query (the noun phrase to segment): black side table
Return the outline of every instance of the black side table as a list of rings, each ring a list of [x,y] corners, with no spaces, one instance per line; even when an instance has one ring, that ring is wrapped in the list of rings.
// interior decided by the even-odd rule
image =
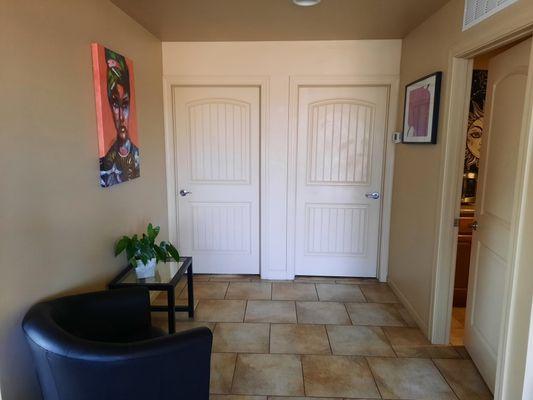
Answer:
[[[137,278],[134,268],[130,265],[121,271],[108,285],[109,289],[115,289],[136,286],[146,287],[150,291],[163,291],[167,292],[167,306],[151,306],[152,311],[168,313],[169,334],[175,333],[175,312],[188,312],[189,318],[194,318],[193,270],[192,263],[192,257],[181,257],[179,263],[163,263],[159,263],[156,268],[156,272],[154,277],[141,279]],[[188,306],[175,306],[175,289],[177,284],[186,271],[187,275],[188,295]]]

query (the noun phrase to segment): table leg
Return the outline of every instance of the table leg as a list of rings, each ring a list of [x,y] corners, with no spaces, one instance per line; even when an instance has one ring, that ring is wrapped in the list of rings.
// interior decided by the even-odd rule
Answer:
[[[170,288],[167,292],[168,306],[168,328],[169,334],[174,334],[175,332],[175,297],[174,288]]]
[[[188,296],[188,308],[189,318],[194,318],[194,300],[193,279],[193,275],[192,260],[187,272]]]

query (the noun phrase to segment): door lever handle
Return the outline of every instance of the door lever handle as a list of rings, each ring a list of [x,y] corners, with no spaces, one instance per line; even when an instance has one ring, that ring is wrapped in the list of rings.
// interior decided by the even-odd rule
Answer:
[[[180,195],[180,196],[184,197],[190,194],[191,194],[193,193],[187,190],[182,189],[182,191],[181,189],[179,193]]]
[[[477,231],[479,226],[479,225],[478,221],[474,221],[471,226],[473,230],[473,231]]]
[[[372,193],[367,193],[366,192],[365,197],[371,199],[376,200],[380,198],[380,193],[378,192],[370,192]]]

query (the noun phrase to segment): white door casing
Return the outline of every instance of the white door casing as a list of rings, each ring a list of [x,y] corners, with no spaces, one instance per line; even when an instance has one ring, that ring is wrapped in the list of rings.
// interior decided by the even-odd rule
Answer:
[[[505,299],[507,299],[511,268],[513,224],[517,190],[516,185],[518,169],[519,147],[522,129],[525,95],[531,40],[527,40],[496,56],[490,61],[485,124],[481,153],[477,200],[478,208],[476,215],[478,226],[473,235],[465,330],[465,345],[489,387],[494,391],[496,373],[501,344],[505,306]]]
[[[260,93],[258,87],[221,86],[174,86],[173,91],[173,111],[176,177],[178,243],[181,254],[194,256],[194,271],[202,273],[232,273],[259,274],[259,187],[260,159],[259,155],[260,139]],[[190,192],[189,194],[179,195],[182,190]]]
[[[298,88],[297,155],[295,237],[295,275],[318,275],[376,277],[380,235],[381,198],[375,199],[367,198],[368,193],[382,193],[384,156],[389,90],[387,86],[303,86]]]

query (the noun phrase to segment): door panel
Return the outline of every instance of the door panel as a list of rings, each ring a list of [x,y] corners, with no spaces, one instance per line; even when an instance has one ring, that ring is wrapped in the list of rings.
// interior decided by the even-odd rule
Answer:
[[[298,103],[297,197],[296,217],[295,268],[297,275],[322,275],[376,277],[377,272],[377,261],[381,200],[367,198],[366,193],[381,192],[384,144],[387,113],[388,89],[384,87],[356,86],[336,87],[303,87],[299,89]]]
[[[175,87],[173,94],[174,98],[175,134],[178,199],[178,237],[180,250],[183,254],[194,256],[195,271],[205,273],[238,273],[259,274],[259,89],[254,87]],[[178,193],[182,190],[192,192],[183,196]]]
[[[516,194],[515,185],[517,174],[517,164],[523,116],[528,63],[532,40],[527,40],[496,56],[489,62],[489,71],[485,125],[481,152],[478,191],[478,209],[477,213],[478,229],[474,232],[472,240],[472,256],[470,266],[471,285],[469,285],[465,328],[465,345],[489,387],[494,390],[496,372],[504,309],[504,301],[507,297],[506,290],[509,278],[511,228],[513,223],[513,212]]]

